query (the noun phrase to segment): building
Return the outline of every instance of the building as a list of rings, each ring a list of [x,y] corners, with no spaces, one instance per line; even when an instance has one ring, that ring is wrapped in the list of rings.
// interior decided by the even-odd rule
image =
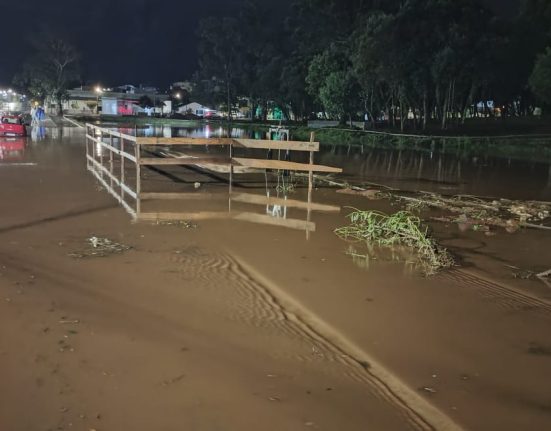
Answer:
[[[67,98],[63,103],[63,113],[73,115],[93,115],[97,114],[108,115],[119,115],[123,116],[144,114],[149,115],[153,114],[168,115],[172,112],[172,105],[168,95],[158,94],[156,89],[136,87],[131,85],[126,85],[112,89],[90,88],[83,87],[67,91]],[[147,111],[139,104],[146,96],[153,104],[153,109]]]
[[[19,94],[11,89],[0,89],[0,112],[8,112],[12,113],[17,112],[22,112],[28,109],[28,101],[25,95]]]
[[[193,102],[186,105],[180,106],[177,111],[180,114],[191,114],[195,115],[199,117],[207,117],[211,116],[216,115],[216,111],[212,109],[202,105],[196,102]]]

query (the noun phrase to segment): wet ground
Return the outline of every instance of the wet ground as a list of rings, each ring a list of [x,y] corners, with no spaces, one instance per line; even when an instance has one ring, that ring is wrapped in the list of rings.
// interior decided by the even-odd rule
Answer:
[[[551,233],[528,230],[489,237],[482,232],[461,232],[456,225],[433,224],[435,237],[455,254],[460,266],[429,279],[415,273],[406,264],[386,259],[357,261],[344,253],[348,246],[332,233],[346,222],[347,207],[395,211],[388,202],[341,194],[320,185],[313,191],[310,214],[300,202],[307,202],[307,189],[299,181],[286,194],[273,177],[239,176],[230,189],[224,176],[193,169],[174,168],[144,172],[146,191],[185,191],[195,196],[183,202],[144,201],[142,211],[184,213],[196,219],[186,223],[133,222],[123,208],[86,169],[83,131],[74,128],[48,129],[19,143],[2,141],[0,203],[0,430],[154,430],[280,430],[527,429],[542,430],[551,428],[551,390],[546,380],[551,370],[551,290],[540,281],[515,278],[515,270],[548,270]],[[376,181],[413,189],[424,183],[436,188],[458,183],[461,192],[544,199],[549,193],[545,168],[494,163],[489,170],[462,166],[460,182],[450,166],[425,160],[419,177],[419,158],[388,166],[391,153],[362,154],[359,149],[345,166],[345,180],[357,182]],[[90,237],[107,238],[132,249],[103,257],[87,257]],[[327,152],[318,156],[316,162],[337,165],[344,155]],[[503,184],[526,184],[528,188],[499,187],[500,177]],[[240,219],[221,217],[222,213],[248,214]],[[293,201],[263,203],[267,196]]]

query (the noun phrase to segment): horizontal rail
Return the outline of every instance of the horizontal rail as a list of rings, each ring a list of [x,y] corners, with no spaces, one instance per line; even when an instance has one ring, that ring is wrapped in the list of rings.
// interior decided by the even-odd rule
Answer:
[[[172,213],[168,212],[156,213],[142,213],[138,214],[138,219],[146,221],[165,221],[182,220],[189,221],[212,220],[230,219],[232,215],[228,212],[206,212],[186,213]]]
[[[136,164],[136,157],[124,151],[122,151],[98,139],[87,134],[86,137],[94,142],[115,153],[122,156],[131,161]]]
[[[198,165],[205,164],[230,166],[230,159],[215,158],[209,157],[211,158],[142,158],[138,161],[140,165],[158,165],[156,166],[165,165]]]
[[[250,168],[259,169],[289,170],[295,171],[314,172],[337,173],[342,173],[342,169],[328,166],[311,164],[291,162],[285,161],[243,158],[233,158],[234,165]]]
[[[136,141],[138,145],[161,145],[165,146],[174,145],[197,145],[201,146],[212,145],[233,145],[233,139],[229,138],[196,138],[188,137],[166,138],[160,138],[162,137],[155,138],[139,137]]]
[[[209,200],[216,196],[212,193],[171,193],[167,192],[165,193],[140,193],[139,197],[143,200]]]
[[[316,224],[312,222],[295,219],[276,218],[268,215],[264,215],[252,213],[238,213],[232,217],[232,219],[241,221],[245,221],[259,224],[263,224],[300,230],[305,230],[311,232],[316,232]]]
[[[294,208],[324,212],[340,212],[341,207],[337,206],[313,203],[289,199],[276,198],[255,194],[240,193],[231,195],[231,200],[236,202],[259,205],[279,205],[283,207],[290,207]]]
[[[252,149],[264,149],[298,151],[303,151],[308,152],[312,151],[317,152],[320,146],[319,142],[285,141],[264,140],[244,139],[222,138],[198,138],[188,137],[166,138],[159,137],[157,138],[150,138],[140,137],[135,140],[140,145],[148,145],[152,146],[157,145],[167,146],[178,145],[204,146],[213,145],[222,146],[231,145],[238,147]]]
[[[108,135],[109,135],[134,142],[138,141],[137,140],[137,136],[129,135],[119,132],[87,123],[86,126],[95,130],[97,130]]]
[[[320,147],[319,142],[286,141],[263,140],[245,139],[234,139],[234,146],[251,149],[263,149],[299,151],[311,152],[310,151],[318,152]]]

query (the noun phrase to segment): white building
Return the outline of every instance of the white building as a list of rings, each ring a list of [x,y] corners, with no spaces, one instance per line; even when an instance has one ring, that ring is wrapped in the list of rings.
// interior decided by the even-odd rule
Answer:
[[[216,112],[216,111],[200,104],[196,102],[193,102],[186,105],[179,107],[177,112],[180,114],[188,114],[190,113],[199,117],[206,117]]]

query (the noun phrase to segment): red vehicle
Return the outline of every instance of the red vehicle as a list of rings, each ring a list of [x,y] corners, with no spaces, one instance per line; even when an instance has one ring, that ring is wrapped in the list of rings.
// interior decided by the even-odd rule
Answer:
[[[21,117],[13,115],[0,115],[0,136],[20,136],[22,137],[27,135],[26,128]]]

